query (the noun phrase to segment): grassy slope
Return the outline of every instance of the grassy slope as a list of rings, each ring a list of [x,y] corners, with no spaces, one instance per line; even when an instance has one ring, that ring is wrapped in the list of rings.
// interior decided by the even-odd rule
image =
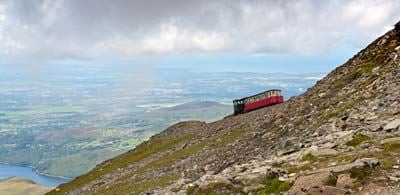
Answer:
[[[148,171],[164,167],[168,167],[173,164],[188,156],[196,153],[206,147],[218,148],[239,138],[245,130],[241,128],[237,128],[232,131],[225,131],[215,137],[211,137],[190,145],[180,150],[172,150],[174,148],[188,142],[195,137],[195,133],[190,133],[182,134],[178,137],[162,136],[155,137],[140,145],[135,149],[97,167],[87,174],[83,175],[68,183],[59,186],[60,191],[53,191],[49,194],[63,194],[67,192],[97,179],[105,174],[115,171],[119,168],[126,167],[166,151],[168,150],[173,151],[168,153],[162,157],[148,163],[136,170],[123,177],[118,179],[112,187],[108,188],[103,188],[96,192],[96,194],[123,194],[128,192],[130,193],[137,194],[157,186],[161,186],[167,184],[172,181],[176,180],[181,176],[174,174],[161,176],[154,180],[143,182],[140,177]],[[139,179],[132,180],[130,179],[134,176]]]

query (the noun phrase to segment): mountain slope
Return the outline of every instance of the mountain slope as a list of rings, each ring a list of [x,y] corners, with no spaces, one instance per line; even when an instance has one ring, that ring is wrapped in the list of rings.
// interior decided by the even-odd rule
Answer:
[[[4,180],[0,180],[0,195],[24,195],[28,194],[33,195],[40,195],[50,191],[50,188],[47,188],[39,185],[30,180],[19,178],[14,177]]]
[[[217,102],[211,101],[193,101],[191,102],[186,103],[171,107],[167,108],[165,108],[166,110],[171,111],[185,110],[190,109],[201,109],[217,107],[221,107],[226,106]]]
[[[170,192],[194,194],[209,193],[276,193],[289,190],[291,194],[343,193],[348,192],[355,193],[385,191],[390,194],[399,192],[400,139],[398,130],[400,115],[400,31],[397,27],[376,40],[344,64],[333,71],[305,93],[289,100],[288,102],[237,116],[233,116],[211,123],[192,121],[184,122],[174,125],[132,150],[118,157],[100,164],[90,172],[60,186],[49,194],[59,194],[67,192],[71,194],[137,194],[146,192],[164,194]]]

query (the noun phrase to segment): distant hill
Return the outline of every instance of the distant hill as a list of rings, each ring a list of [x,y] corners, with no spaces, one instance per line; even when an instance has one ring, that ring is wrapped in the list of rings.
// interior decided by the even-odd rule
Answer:
[[[91,171],[67,183],[61,185],[49,194],[230,194],[390,194],[400,194],[400,25],[384,34],[342,65],[334,70],[303,94],[295,97],[284,103],[235,116],[230,116],[218,121],[208,123],[197,121],[188,121],[175,124],[128,152],[101,164]]]
[[[4,180],[0,180],[0,195],[42,195],[46,193],[52,189],[36,184],[35,182],[26,179],[15,177]]]
[[[211,101],[194,101],[186,103],[171,107],[167,108],[163,108],[169,111],[175,111],[191,109],[205,108],[218,107],[226,107],[228,106],[217,102]]]

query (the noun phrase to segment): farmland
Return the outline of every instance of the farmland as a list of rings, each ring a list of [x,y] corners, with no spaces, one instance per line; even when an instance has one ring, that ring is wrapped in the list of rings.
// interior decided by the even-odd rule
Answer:
[[[171,70],[155,70],[150,73],[144,73],[136,70],[116,69],[110,70],[99,66],[91,67],[70,66],[66,67],[49,69],[45,72],[26,73],[11,68],[5,69],[0,74],[0,162],[24,165],[30,165],[42,173],[67,177],[74,177],[88,171],[98,163],[131,149],[151,136],[172,124],[184,120],[194,120],[214,121],[232,113],[231,99],[255,93],[268,88],[278,88],[283,89],[286,97],[298,94],[316,81],[309,77],[321,76],[321,74],[293,75],[260,74],[256,73],[210,73],[206,74]],[[152,79],[154,74],[158,74],[157,79]],[[299,80],[305,81],[300,84]]]

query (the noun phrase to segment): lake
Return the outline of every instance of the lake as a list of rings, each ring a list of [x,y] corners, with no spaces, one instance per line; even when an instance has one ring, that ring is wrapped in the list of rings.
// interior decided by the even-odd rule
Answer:
[[[31,180],[38,184],[49,187],[53,187],[57,186],[62,183],[69,181],[68,179],[65,179],[47,176],[42,175],[38,174],[29,167],[17,166],[12,165],[0,164],[0,180],[3,179],[16,176],[16,177],[20,177]]]

